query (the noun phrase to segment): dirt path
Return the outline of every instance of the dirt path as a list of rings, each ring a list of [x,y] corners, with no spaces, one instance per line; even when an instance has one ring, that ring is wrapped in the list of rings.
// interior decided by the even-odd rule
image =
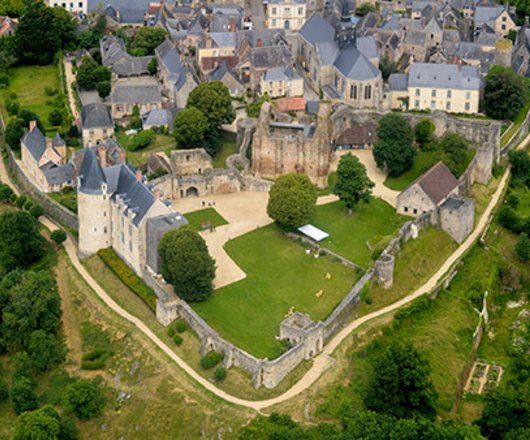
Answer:
[[[68,95],[68,99],[70,108],[75,120],[79,119],[79,113],[77,109],[75,97],[73,91],[73,82],[75,82],[75,76],[73,72],[73,67],[71,61],[65,58],[64,57],[63,63],[65,76]]]

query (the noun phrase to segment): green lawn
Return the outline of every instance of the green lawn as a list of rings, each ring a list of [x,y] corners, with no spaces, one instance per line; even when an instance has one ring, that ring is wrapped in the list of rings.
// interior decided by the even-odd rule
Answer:
[[[127,158],[131,163],[132,165],[136,167],[146,162],[151,154],[155,152],[164,152],[169,156],[172,150],[176,149],[176,142],[173,136],[165,134],[156,134],[150,145],[145,148],[135,151],[130,151],[130,145],[131,137],[127,136],[122,130],[116,131],[116,137],[118,141],[124,148],[127,152]]]
[[[423,151],[419,150],[417,154],[413,167],[399,176],[397,177],[387,177],[385,180],[384,185],[392,190],[401,191],[407,188],[412,182],[435,164],[438,160],[438,156],[436,151]],[[466,166],[470,163],[475,154],[475,150],[468,149],[467,162]]]
[[[328,174],[327,185],[325,188],[317,189],[318,196],[322,196],[331,194],[333,190],[336,180],[336,176],[337,178],[336,172],[335,172]]]
[[[212,207],[211,207],[187,213],[184,215],[186,219],[193,228],[198,231],[202,230],[202,225],[207,222],[216,227],[228,224],[228,222]]]
[[[331,235],[320,244],[365,268],[371,264],[371,251],[367,244],[369,240],[371,246],[382,240],[393,235],[399,227],[405,221],[404,217],[396,215],[394,209],[388,204],[379,198],[373,198],[369,204],[360,203],[353,211],[353,215],[349,216],[343,202],[335,202],[317,206],[315,215],[310,223]]]
[[[71,211],[77,214],[77,192],[71,188],[66,188],[61,192],[54,192],[48,194],[51,198]]]
[[[7,89],[0,91],[1,110],[5,119],[7,119],[7,112],[5,108],[5,100],[12,92],[16,93],[20,108],[31,110],[37,114],[47,129],[51,127],[48,122],[48,116],[53,107],[53,101],[56,96],[49,96],[45,94],[45,88],[48,87],[61,91],[61,87],[59,79],[59,73],[56,65],[51,65],[47,66],[23,66],[15,67],[10,69],[10,83]]]
[[[330,257],[315,258],[306,254],[303,246],[289,239],[273,224],[256,230],[228,242],[225,247],[227,252],[248,276],[244,279],[217,290],[207,302],[191,304],[193,308],[214,328],[224,337],[255,356],[275,358],[285,350],[285,346],[274,338],[279,332],[279,325],[291,307],[300,312],[309,313],[313,320],[325,319],[353,285],[360,275]],[[318,298],[314,295],[323,289],[322,297]],[[331,275],[331,279],[326,279],[327,272]]]
[[[236,141],[236,135],[237,134],[225,131],[221,131],[220,136],[220,143],[221,145],[219,150],[213,159],[213,168],[226,168],[226,163],[225,165],[226,160],[229,156],[238,152]]]

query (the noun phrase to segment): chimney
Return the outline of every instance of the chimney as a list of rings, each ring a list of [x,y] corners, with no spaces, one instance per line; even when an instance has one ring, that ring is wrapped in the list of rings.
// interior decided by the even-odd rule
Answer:
[[[232,16],[230,17],[229,28],[230,32],[234,32],[236,31],[235,18],[236,17]]]
[[[257,43],[257,47],[260,48],[263,46],[262,39],[260,38],[258,38]]]
[[[161,193],[160,189],[156,188],[155,190],[154,188],[153,195],[155,200],[159,200],[161,195]]]
[[[212,40],[210,36],[208,35],[207,35],[203,38],[205,38],[205,48],[211,48],[212,46]]]
[[[35,128],[37,127],[37,121],[35,120],[31,120],[29,123],[29,131],[31,131]]]
[[[106,160],[106,151],[105,147],[101,146],[97,148],[97,155],[101,168],[106,168],[107,165]]]
[[[126,153],[125,151],[120,149],[118,155],[118,162],[122,164],[125,164],[126,162]]]
[[[142,172],[140,170],[136,170],[136,175],[135,173],[136,181],[141,182],[142,180]]]

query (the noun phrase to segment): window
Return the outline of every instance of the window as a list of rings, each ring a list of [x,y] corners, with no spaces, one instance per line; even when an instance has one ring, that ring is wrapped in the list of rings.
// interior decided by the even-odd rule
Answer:
[[[452,92],[451,90],[447,90],[447,98],[451,98],[452,96]]]
[[[129,232],[129,236],[133,235],[132,234],[132,229],[131,225],[129,225],[128,232]]]
[[[465,94],[466,100],[469,100],[471,96],[470,92],[468,92],[470,91],[466,92],[466,96]]]
[[[420,89],[416,89],[415,92],[415,96],[419,97],[420,95]]]
[[[451,110],[451,103],[452,102],[448,101],[446,103],[446,110],[449,110],[447,111]]]
[[[415,213],[416,215],[418,211],[415,207],[413,210],[414,215]]]
[[[285,7],[284,10],[284,14],[288,14],[290,13],[290,9],[289,7]]]
[[[133,248],[132,241],[129,241],[129,251],[132,252],[133,250]]]
[[[465,104],[465,109],[466,111],[470,111],[470,104],[471,103],[467,102]]]
[[[272,27],[276,27],[277,23],[277,20],[276,19],[272,19],[271,21],[271,25]]]
[[[121,236],[120,239],[121,237],[121,242],[124,243],[124,234],[125,233],[121,232]]]
[[[419,108],[420,106],[420,102],[419,100],[415,100],[414,105],[415,108]]]
[[[501,24],[501,28],[503,31],[506,30],[506,26],[504,23],[502,26]]]
[[[108,230],[107,232],[107,227],[104,227],[104,234],[107,234]]]
[[[103,216],[106,217],[107,215],[106,211],[104,211]]]
[[[436,91],[436,89],[432,89],[431,92],[431,97],[435,98],[437,94]]]
[[[369,85],[365,87],[365,91],[364,96],[365,100],[367,100],[371,99],[371,85]]]
[[[436,108],[436,102],[433,100],[431,100],[430,105],[431,110],[437,109]]]
[[[277,13],[277,8],[275,7],[273,7],[271,11],[271,15],[276,15]]]
[[[404,208],[404,212],[408,212],[408,208],[406,205]]]
[[[357,98],[357,86],[355,85],[351,85],[350,88],[350,98],[354,100],[358,99]]]
[[[298,15],[300,16],[304,15],[304,11],[302,7],[299,7],[298,10]]]

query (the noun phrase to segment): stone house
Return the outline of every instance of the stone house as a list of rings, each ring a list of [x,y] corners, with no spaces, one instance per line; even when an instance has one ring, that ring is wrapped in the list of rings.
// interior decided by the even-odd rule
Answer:
[[[89,147],[97,145],[101,143],[114,135],[114,122],[112,118],[111,109],[108,105],[101,103],[91,103],[84,106],[81,111],[81,121],[83,145]]]
[[[408,79],[409,108],[415,110],[438,110],[459,113],[476,114],[479,110],[479,105],[481,82],[478,68],[473,66],[465,66],[450,64],[414,63],[409,70]]]
[[[306,0],[269,0],[266,11],[268,27],[271,29],[282,29],[296,31],[302,27],[305,21],[306,15]]]
[[[222,61],[208,76],[208,81],[221,81],[228,89],[232,97],[239,97],[244,95],[245,91],[245,86],[236,73],[233,69],[229,69],[226,62]]]
[[[390,109],[405,110],[408,108],[409,95],[408,86],[408,75],[403,73],[394,73],[389,76],[387,86],[385,89],[385,107]]]
[[[407,188],[398,195],[396,209],[398,214],[413,216],[418,216],[430,211],[434,211],[448,199],[451,195],[458,195],[459,187],[459,183],[444,163],[439,162],[431,168],[408,186]]]
[[[63,139],[57,133],[53,139],[45,136],[38,128],[35,121],[31,121],[29,129],[24,135],[21,140],[21,167],[27,177],[40,191],[45,193],[58,191],[67,186],[73,186],[74,182],[74,169],[73,165],[67,163],[67,158],[66,145]]]
[[[90,149],[85,149],[83,160],[79,173],[77,182],[79,229],[79,254],[84,257],[92,255],[101,249],[112,247],[130,268],[140,276],[146,271],[158,272],[158,266],[153,267],[148,264],[147,257],[149,244],[161,238],[150,236],[146,226],[148,220],[154,218],[167,217],[176,219],[179,215],[161,197],[160,192],[152,192],[145,184],[140,172],[135,172],[127,165],[102,166],[96,154]],[[175,228],[186,222],[185,221],[175,222]]]
[[[149,75],[148,66],[153,58],[152,56],[140,56],[138,57],[130,55],[127,51],[123,39],[110,35],[105,35],[100,41],[100,51],[103,65],[110,68],[115,77],[123,78]]]
[[[292,67],[278,67],[267,70],[261,80],[260,85],[260,90],[261,94],[268,94],[271,98],[304,96],[304,81]]]
[[[111,95],[111,113],[114,120],[118,120],[129,117],[133,114],[134,107],[138,106],[141,115],[149,112],[154,109],[161,109],[163,102],[161,91],[156,80],[148,77],[146,78],[132,78],[119,80],[113,84]]]
[[[510,30],[516,30],[517,27],[512,17],[512,13],[507,3],[506,6],[499,5],[493,6],[476,6],[473,18],[475,25],[475,30],[480,29],[485,23],[494,30],[496,34],[503,36],[508,34]]]
[[[169,131],[173,130],[175,116],[176,112],[166,108],[158,109],[156,108],[141,116],[142,122],[142,126],[144,130],[154,128],[165,128],[169,130]]]
[[[453,239],[459,243],[461,243],[466,239],[473,229],[474,225],[474,201],[473,199],[452,195],[439,206],[439,223],[441,228],[450,235]]]
[[[177,50],[170,40],[166,39],[162,44],[155,49],[155,54],[158,64],[159,76],[162,81],[164,91],[169,97],[171,102],[178,107],[182,108],[185,107],[189,94],[198,84],[198,83],[191,71],[182,61]]]

